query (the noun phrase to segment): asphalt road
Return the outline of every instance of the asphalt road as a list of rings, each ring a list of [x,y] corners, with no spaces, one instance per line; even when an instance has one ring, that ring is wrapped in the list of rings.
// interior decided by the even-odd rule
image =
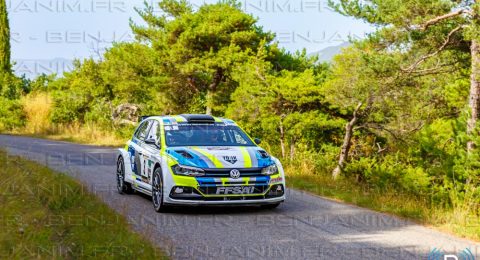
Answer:
[[[230,208],[232,207],[187,208],[175,209],[168,213],[156,213],[153,209],[149,198],[138,194],[128,195],[120,195],[116,192],[114,149],[23,137],[0,135],[0,145],[12,155],[20,155],[43,164],[78,179],[85,184],[89,191],[94,193],[112,208],[126,217],[134,230],[141,233],[175,259],[191,258],[198,259],[236,259],[240,258],[257,259],[425,259],[434,248],[440,249],[447,254],[457,254],[468,247],[478,260],[480,256],[480,244],[436,231],[398,218],[357,207],[336,202],[294,190],[288,190],[287,201],[275,210],[265,210],[254,207]]]

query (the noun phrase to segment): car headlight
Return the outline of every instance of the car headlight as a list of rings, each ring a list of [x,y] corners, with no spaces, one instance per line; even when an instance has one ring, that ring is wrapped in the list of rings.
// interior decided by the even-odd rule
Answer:
[[[179,175],[190,176],[194,177],[199,176],[204,176],[205,174],[204,170],[201,170],[203,169],[187,166],[182,166],[177,164],[177,165],[172,166],[172,170],[174,174]]]
[[[271,165],[266,167],[262,169],[261,174],[264,175],[273,175],[277,173],[278,173],[278,169],[276,165],[277,164],[273,164]]]

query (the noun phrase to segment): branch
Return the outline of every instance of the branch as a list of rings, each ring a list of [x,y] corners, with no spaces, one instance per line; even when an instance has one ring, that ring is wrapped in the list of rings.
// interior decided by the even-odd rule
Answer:
[[[444,15],[438,16],[429,20],[422,25],[421,24],[421,29],[424,30],[428,29],[427,28],[440,22],[447,19],[458,16],[462,14],[467,13],[471,14],[471,12],[469,10],[465,9],[460,9],[458,10]]]
[[[256,73],[259,79],[263,81],[266,85],[269,85],[266,79],[260,72],[260,67],[259,69],[258,65],[254,68],[256,68]]]
[[[356,118],[357,118],[358,114],[360,109],[363,104],[363,102],[359,102],[353,113],[353,117]]]
[[[373,129],[381,131],[384,131],[391,135],[395,140],[399,140],[400,141],[405,142],[405,140],[396,134],[394,131],[389,129],[382,125],[374,123],[370,122],[372,123],[367,123],[362,126],[364,128],[368,130],[369,129]]]
[[[389,149],[387,147],[383,148],[382,148],[379,142],[377,142],[376,144],[378,148],[377,154],[378,153],[380,154],[387,150]]]
[[[435,51],[434,52],[423,56],[413,64],[409,67],[405,69],[403,68],[401,68],[402,71],[410,73],[419,65],[425,61],[426,60],[436,55],[442,51],[447,47],[450,42],[452,35],[464,27],[463,25],[462,25],[455,28],[451,31],[448,34],[443,44]]]
[[[412,71],[412,77],[419,77],[429,75],[447,73],[453,72],[457,69],[455,67],[453,68],[451,67],[458,65],[459,61],[445,63],[441,63],[438,61],[436,65],[433,67]]]

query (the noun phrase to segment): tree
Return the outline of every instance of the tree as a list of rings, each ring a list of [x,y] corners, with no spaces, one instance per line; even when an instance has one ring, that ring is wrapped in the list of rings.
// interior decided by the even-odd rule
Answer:
[[[263,137],[265,142],[277,149],[283,158],[296,159],[296,148],[301,144],[311,149],[319,148],[324,143],[332,142],[332,137],[339,132],[343,120],[336,118],[334,111],[330,111],[323,101],[321,90],[328,67],[324,64],[309,63],[307,57],[295,54],[285,58],[292,61],[296,64],[306,64],[302,71],[276,70],[271,62],[267,61],[265,49],[261,48],[255,57],[251,57],[249,61],[242,66],[234,73],[233,78],[240,84],[232,95],[232,101],[227,109],[226,116],[234,119],[244,127],[250,133]]]
[[[343,139],[337,165],[331,176],[336,179],[346,166],[354,141],[362,138],[366,140],[372,135],[375,141],[367,141],[369,147],[378,147],[376,154],[380,155],[388,150],[392,151],[397,143],[405,144],[410,135],[418,131],[432,118],[438,118],[446,113],[437,104],[446,102],[438,99],[437,95],[432,94],[432,89],[439,83],[445,83],[440,79],[451,79],[443,74],[438,74],[421,77],[410,77],[401,72],[400,66],[403,58],[402,53],[386,50],[380,51],[375,48],[376,45],[368,41],[355,43],[352,47],[344,49],[341,54],[337,55],[334,59],[331,66],[331,72],[322,90],[324,100],[343,113],[342,117],[348,121],[345,125]]]
[[[6,0],[0,0],[0,74],[5,73],[11,73],[10,54],[10,32],[6,6]]]
[[[273,34],[264,32],[261,27],[256,25],[257,20],[250,15],[243,13],[236,1],[225,1],[214,4],[203,5],[196,11],[184,0],[163,0],[158,4],[165,14],[160,16],[155,16],[152,7],[147,5],[144,10],[137,10],[148,26],[139,26],[132,23],[132,28],[138,40],[145,42],[158,52],[161,67],[164,73],[170,75],[171,79],[166,86],[176,92],[184,93],[194,92],[205,99],[205,109],[207,114],[211,114],[217,104],[228,103],[230,95],[238,84],[231,79],[232,71],[247,60],[249,56],[255,55],[257,49],[263,45],[268,46],[273,39]]]
[[[480,114],[480,41],[479,27],[480,17],[480,0],[468,1],[439,0],[423,1],[410,0],[404,1],[375,0],[340,0],[336,2],[330,1],[330,5],[342,14],[359,18],[376,26],[380,29],[370,39],[382,44],[385,49],[402,51],[406,57],[402,72],[411,75],[416,75],[440,73],[450,66],[455,66],[464,57],[461,53],[466,52],[470,53],[471,60],[470,65],[470,89],[468,106],[469,110],[469,119],[467,125],[467,133],[471,136],[476,135],[475,131]],[[442,52],[456,52],[459,59],[455,61],[443,59]],[[467,145],[467,150],[472,151],[476,144],[470,140]]]
[[[394,71],[392,67],[393,62],[387,58],[380,55],[371,56],[367,48],[363,48],[358,46],[342,50],[344,51],[335,57],[332,66],[332,72],[323,90],[326,101],[333,105],[347,110],[351,117],[345,125],[345,132],[337,165],[331,175],[335,180],[343,170],[347,162],[352,144],[352,139],[356,130],[374,125],[378,128],[385,124],[387,119],[385,115],[375,116],[375,114],[381,113],[394,89],[393,85]],[[382,73],[377,69],[382,68]]]

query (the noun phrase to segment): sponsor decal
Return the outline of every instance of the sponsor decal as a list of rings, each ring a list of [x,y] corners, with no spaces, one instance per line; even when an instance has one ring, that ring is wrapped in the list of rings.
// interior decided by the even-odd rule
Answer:
[[[250,194],[254,193],[254,186],[233,186],[231,187],[218,187],[216,191],[217,196],[218,195],[223,194],[227,195],[228,194]]]
[[[274,178],[270,180],[270,184],[282,182],[283,180],[283,178],[281,177],[278,177]]]
[[[234,164],[238,161],[236,156],[223,156],[223,159],[228,162],[232,164]]]
[[[229,147],[207,147],[207,150],[231,150],[231,148]]]

